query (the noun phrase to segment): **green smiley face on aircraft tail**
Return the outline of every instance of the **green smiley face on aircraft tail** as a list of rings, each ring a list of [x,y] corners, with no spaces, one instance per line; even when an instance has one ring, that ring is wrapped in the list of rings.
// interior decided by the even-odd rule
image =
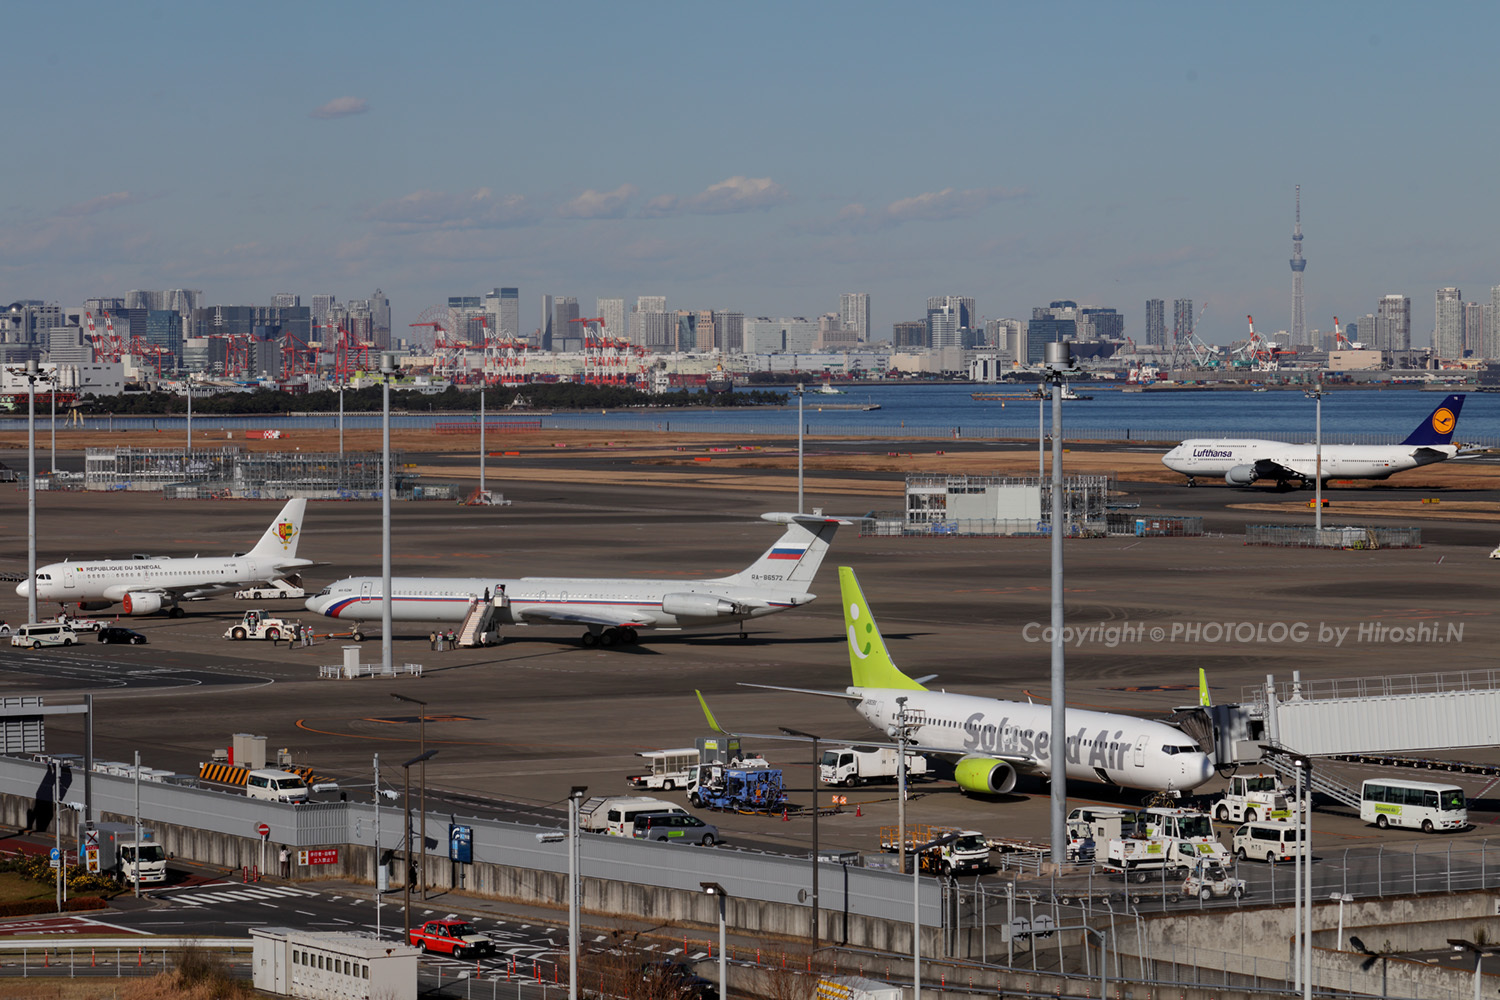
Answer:
[[[925,690],[899,670],[890,658],[878,627],[861,591],[853,571],[847,567],[840,567],[839,572],[853,687]]]

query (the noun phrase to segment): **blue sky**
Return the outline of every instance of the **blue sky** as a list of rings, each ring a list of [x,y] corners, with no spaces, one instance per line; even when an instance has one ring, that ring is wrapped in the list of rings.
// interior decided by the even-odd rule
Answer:
[[[855,3],[667,4],[59,4],[7,6],[8,57],[0,63],[11,140],[0,198],[0,299],[35,298],[69,304],[134,288],[203,288],[208,303],[267,303],[278,290],[359,299],[382,287],[401,327],[449,296],[520,287],[524,327],[536,325],[542,293],[577,296],[586,312],[597,298],[666,294],[669,307],[812,316],[837,309],[841,291],[870,291],[877,337],[894,321],[921,317],[927,295],[972,295],[982,316],[1029,318],[1031,307],[1062,298],[1120,309],[1139,340],[1147,297],[1208,302],[1200,333],[1216,343],[1243,336],[1248,312],[1263,333],[1290,326],[1292,190],[1302,184],[1308,328],[1365,314],[1389,291],[1413,297],[1413,341],[1426,344],[1437,287],[1456,284],[1473,301],[1500,283],[1493,52],[1500,14],[1497,4]]]

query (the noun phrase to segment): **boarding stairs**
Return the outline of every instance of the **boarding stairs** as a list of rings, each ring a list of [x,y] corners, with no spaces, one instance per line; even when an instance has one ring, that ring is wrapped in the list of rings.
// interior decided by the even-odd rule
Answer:
[[[457,638],[457,645],[461,647],[478,647],[484,645],[483,638],[489,631],[497,610],[508,606],[508,600],[502,588],[492,598],[487,600],[478,596],[471,596],[467,612]]]
[[[1326,772],[1315,766],[1310,766],[1307,770],[1306,778],[1313,792],[1319,793],[1357,811],[1360,807],[1360,792],[1352,787],[1341,783],[1329,777]],[[1280,753],[1265,755],[1263,762],[1274,770],[1284,781],[1289,790],[1296,787],[1296,774],[1299,768],[1288,755]]]

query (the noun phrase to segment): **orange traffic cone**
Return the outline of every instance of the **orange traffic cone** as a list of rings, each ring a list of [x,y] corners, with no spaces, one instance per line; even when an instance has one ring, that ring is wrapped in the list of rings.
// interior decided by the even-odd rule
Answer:
[[[857,804],[856,809],[856,817],[862,817],[862,806],[859,804]]]
[[[785,822],[789,821],[788,811],[786,807],[784,807],[783,812],[782,820]]]

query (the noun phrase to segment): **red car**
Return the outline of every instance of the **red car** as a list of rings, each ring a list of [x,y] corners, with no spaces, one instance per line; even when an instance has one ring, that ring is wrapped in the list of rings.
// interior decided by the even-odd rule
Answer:
[[[478,932],[467,921],[443,919],[429,921],[410,931],[410,943],[420,950],[449,954],[457,959],[494,953],[494,942],[488,937]]]

